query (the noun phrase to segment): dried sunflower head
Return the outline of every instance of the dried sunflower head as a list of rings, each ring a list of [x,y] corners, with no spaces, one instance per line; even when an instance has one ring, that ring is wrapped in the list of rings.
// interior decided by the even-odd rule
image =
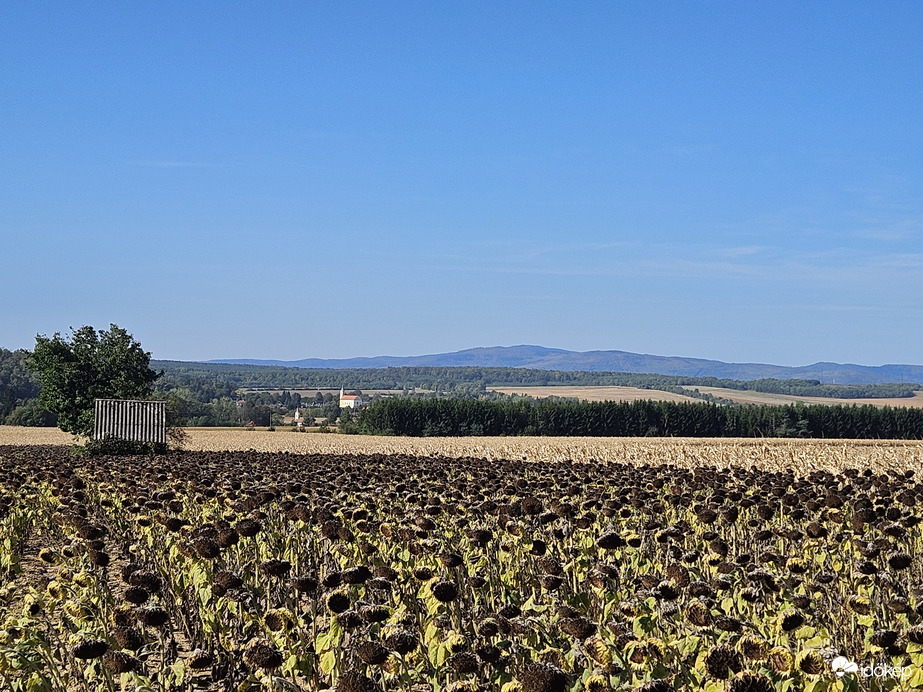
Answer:
[[[415,634],[405,629],[400,628],[396,628],[387,632],[383,638],[386,645],[391,649],[402,655],[406,655],[416,650],[419,645],[419,640]]]
[[[118,626],[113,631],[113,637],[116,641],[121,649],[125,649],[133,651],[137,651],[143,647],[145,643],[144,638],[141,633],[133,627],[127,626]]]
[[[737,648],[744,658],[750,661],[762,661],[766,659],[770,650],[770,646],[768,642],[760,636],[755,634],[747,634],[738,639]]]
[[[595,544],[600,548],[606,550],[614,550],[624,546],[626,542],[619,533],[612,531],[600,535]]]
[[[583,688],[588,692],[606,692],[611,689],[608,677],[609,676],[597,673],[593,673],[586,681]]]
[[[765,676],[759,673],[751,671],[743,671],[735,676],[730,682],[727,688],[727,692],[774,692],[775,687],[771,681]]]
[[[274,558],[264,561],[259,565],[259,569],[262,574],[273,577],[286,577],[290,571],[292,566],[289,561]]]
[[[356,656],[364,663],[370,665],[381,665],[386,661],[390,653],[389,649],[380,643],[375,641],[367,641],[356,647]]]
[[[290,610],[278,608],[268,611],[264,617],[264,622],[269,630],[275,632],[285,631],[289,630],[294,623],[294,617]]]
[[[169,620],[169,616],[165,609],[158,606],[143,608],[138,608],[135,612],[138,619],[143,625],[156,628],[164,626]]]
[[[896,551],[888,555],[887,560],[889,567],[894,570],[898,571],[906,569],[910,567],[913,561],[912,556],[905,552]]]
[[[904,634],[905,638],[910,642],[916,644],[923,644],[923,625],[916,625],[907,629]]]
[[[558,622],[558,628],[564,633],[581,640],[585,639],[596,633],[597,627],[595,624],[583,617],[575,617],[573,618],[564,618]]]
[[[807,595],[797,594],[792,597],[792,602],[795,607],[802,610],[808,610],[813,606],[813,601],[811,597]]]
[[[715,619],[715,627],[723,631],[735,633],[739,633],[743,629],[744,623],[739,619],[729,616],[721,616]]]
[[[432,569],[428,567],[422,566],[418,566],[413,569],[413,573],[414,577],[420,581],[428,581],[434,577],[434,573]]]
[[[470,648],[470,644],[465,636],[457,632],[453,632],[448,635],[445,641],[445,644],[448,648],[449,652],[453,654],[469,650]]]
[[[331,613],[338,614],[348,610],[350,606],[350,601],[349,597],[345,592],[337,591],[328,595],[326,602],[327,608]]]
[[[361,618],[369,623],[377,623],[386,621],[390,616],[390,612],[387,607],[380,605],[363,605],[357,610]]]
[[[568,676],[562,669],[551,664],[540,662],[534,662],[523,667],[518,676],[523,692],[566,692],[568,685]]]
[[[802,612],[793,609],[783,612],[780,616],[779,620],[781,629],[786,632],[790,632],[795,630],[802,626],[805,622],[805,618]]]
[[[538,654],[539,661],[563,669],[565,665],[563,653],[561,650],[549,647],[547,647]]]
[[[336,622],[345,630],[352,630],[358,628],[363,624],[363,620],[356,610],[348,609],[336,615]]]
[[[855,613],[862,616],[869,615],[871,612],[871,605],[869,599],[867,598],[856,595],[851,595],[847,601],[847,607]]]
[[[358,566],[349,568],[343,571],[341,575],[342,581],[343,583],[352,585],[365,583],[373,576],[371,571],[365,565],[360,565]]]
[[[591,637],[584,642],[584,648],[589,658],[604,668],[612,663],[612,653],[605,641],[598,637]]]
[[[895,645],[899,637],[899,632],[891,629],[880,629],[873,632],[869,640],[872,645],[885,649],[892,647]]]
[[[441,580],[432,584],[430,587],[431,592],[436,599],[441,602],[446,603],[454,601],[458,597],[459,591],[456,583],[448,580]]]
[[[283,661],[283,654],[277,649],[267,640],[258,638],[250,641],[244,650],[243,657],[244,661],[250,668],[273,669],[282,665]]]
[[[478,634],[483,637],[488,638],[495,636],[499,631],[499,623],[494,618],[486,618],[479,623],[477,627]]]
[[[131,586],[125,591],[124,596],[125,600],[136,605],[140,605],[148,601],[150,597],[148,590],[141,586]]]
[[[910,605],[906,598],[898,596],[891,599],[886,603],[886,607],[892,612],[898,614],[907,613],[910,609]]]
[[[478,672],[480,668],[480,663],[476,654],[466,651],[453,654],[449,657],[446,662],[449,667],[458,674],[474,674]]]
[[[71,652],[74,657],[88,660],[102,657],[108,651],[109,647],[108,643],[104,640],[100,639],[87,638],[80,641],[72,647]]]
[[[730,676],[731,672],[739,672],[743,668],[741,656],[736,650],[725,644],[720,644],[712,647],[705,656],[704,663],[706,670],[711,677],[718,679],[726,679]]]
[[[139,586],[145,589],[151,594],[158,593],[162,587],[162,580],[157,574],[152,571],[144,569],[140,569],[132,572],[127,579],[127,583],[133,586]]]
[[[103,664],[108,671],[115,675],[143,670],[143,664],[139,659],[127,652],[109,650],[103,656]]]
[[[307,594],[314,593],[319,586],[318,581],[315,577],[309,576],[300,576],[292,579],[292,585],[296,592],[303,594]]]
[[[336,692],[381,692],[381,688],[379,684],[370,678],[357,671],[349,671],[342,674],[339,679],[336,686]]]
[[[808,566],[806,562],[802,559],[797,557],[792,557],[786,563],[786,567],[788,571],[794,574],[803,574],[807,572]]]
[[[488,644],[488,645],[478,647],[475,652],[480,659],[488,663],[495,663],[500,660],[504,652],[496,646]]]
[[[247,537],[252,537],[257,535],[262,529],[262,525],[258,520],[245,518],[237,522],[234,528],[240,536]]]
[[[826,663],[820,652],[814,649],[804,649],[797,657],[795,663],[796,668],[806,675],[819,675],[827,669]]]
[[[755,587],[748,587],[740,590],[740,595],[743,600],[749,603],[755,603],[761,601],[763,596],[761,590]]]
[[[238,575],[233,572],[225,570],[214,572],[213,583],[222,587],[226,590],[237,589],[243,585],[243,581]]]
[[[195,554],[204,559],[211,560],[215,559],[220,556],[221,549],[218,543],[211,538],[203,536],[195,540],[192,545]]]

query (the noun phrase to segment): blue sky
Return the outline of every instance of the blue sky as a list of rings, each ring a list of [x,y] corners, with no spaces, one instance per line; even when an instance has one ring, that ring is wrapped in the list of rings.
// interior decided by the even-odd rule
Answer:
[[[420,354],[483,346],[528,343],[577,350],[606,349],[797,365],[823,360],[869,364],[923,362],[923,56],[919,43],[923,3],[702,2],[134,3],[0,3],[0,296],[0,347],[32,347],[35,334],[116,323],[132,332],[157,359],[298,358]]]

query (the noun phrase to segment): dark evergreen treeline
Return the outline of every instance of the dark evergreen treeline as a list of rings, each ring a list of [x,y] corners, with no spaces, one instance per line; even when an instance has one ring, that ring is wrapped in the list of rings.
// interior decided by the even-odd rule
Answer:
[[[373,434],[416,436],[462,436],[467,435],[616,436],[739,437],[780,437],[910,439],[923,439],[923,409],[850,405],[724,406],[708,403],[638,401],[630,402],[585,402],[532,400],[486,401],[481,400],[396,398],[378,401],[362,412],[358,422],[358,431]]]

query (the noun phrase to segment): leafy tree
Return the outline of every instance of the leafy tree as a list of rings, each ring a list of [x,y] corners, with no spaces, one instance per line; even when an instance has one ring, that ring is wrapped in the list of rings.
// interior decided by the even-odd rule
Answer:
[[[338,404],[338,400],[331,399],[325,402],[321,409],[321,416],[327,419],[328,423],[332,424],[341,416],[341,410]]]
[[[0,424],[19,425],[54,425],[54,416],[40,407],[37,399],[41,385],[24,364],[29,352],[25,350],[10,351],[0,347]]]
[[[44,409],[39,403],[37,398],[29,400],[25,403],[16,407],[5,419],[4,424],[18,426],[41,427],[54,427],[58,418],[52,413]]]
[[[151,354],[143,350],[140,344],[129,332],[111,323],[109,330],[96,330],[88,325],[72,331],[69,339],[56,332],[51,338],[37,334],[35,349],[26,361],[27,367],[34,372],[41,385],[39,400],[44,408],[58,415],[58,428],[76,435],[90,436],[94,422],[94,400],[98,398],[114,398],[123,399],[142,398],[151,394],[154,382],[164,373],[157,373],[149,367]]]

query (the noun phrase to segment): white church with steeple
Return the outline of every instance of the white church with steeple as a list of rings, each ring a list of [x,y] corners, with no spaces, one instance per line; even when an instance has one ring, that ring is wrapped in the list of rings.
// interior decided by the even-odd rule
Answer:
[[[339,399],[339,408],[350,408],[354,409],[360,407],[362,403],[361,397],[357,395],[348,395],[344,394],[344,389],[341,387]]]

